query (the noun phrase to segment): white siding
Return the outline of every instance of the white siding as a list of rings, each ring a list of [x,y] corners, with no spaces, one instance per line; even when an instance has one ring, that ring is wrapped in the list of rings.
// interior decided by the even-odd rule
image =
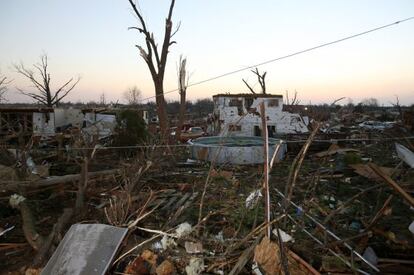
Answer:
[[[229,131],[228,135],[239,136],[255,136],[255,125],[261,129],[260,103],[264,101],[267,120],[267,125],[275,127],[275,134],[284,134],[307,133],[308,129],[300,115],[282,111],[283,105],[283,98],[261,98],[259,94],[256,99],[241,96],[239,97],[230,96],[232,97],[221,96],[215,98],[214,114],[219,121],[216,121],[215,126],[216,132],[223,134]],[[234,106],[229,106],[230,100],[241,100],[243,104],[242,107],[242,115],[239,115],[238,107]],[[240,126],[235,130],[229,130],[231,126],[236,124]],[[251,106],[246,106],[249,101],[252,101]]]

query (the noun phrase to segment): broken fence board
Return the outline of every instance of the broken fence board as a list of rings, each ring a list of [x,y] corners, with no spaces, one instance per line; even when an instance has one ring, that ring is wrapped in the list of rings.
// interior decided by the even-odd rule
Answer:
[[[397,183],[388,176],[382,172],[382,170],[376,165],[372,163],[369,165],[377,175],[378,175],[388,184],[397,192],[413,207],[414,207],[414,198],[409,194]]]

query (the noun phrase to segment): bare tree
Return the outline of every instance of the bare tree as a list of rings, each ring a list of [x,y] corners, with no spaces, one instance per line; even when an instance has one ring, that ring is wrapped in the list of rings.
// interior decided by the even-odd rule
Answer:
[[[140,89],[135,86],[128,88],[128,90],[123,93],[124,98],[127,102],[128,105],[135,106],[139,105],[141,98],[142,93]]]
[[[165,30],[163,42],[160,51],[154,37],[153,33],[148,30],[145,21],[136,6],[133,0],[128,0],[134,12],[138,18],[140,26],[136,27],[130,27],[130,29],[138,30],[140,34],[143,34],[145,38],[145,45],[146,49],[140,45],[136,45],[140,52],[140,54],[148,66],[154,83],[157,108],[157,114],[158,114],[161,132],[164,137],[167,136],[168,126],[168,120],[164,95],[164,88],[163,86],[165,70],[170,46],[176,42],[171,39],[179,29],[179,24],[176,30],[172,33],[172,21],[171,21],[175,0],[171,0],[171,1],[167,17],[165,23]]]
[[[379,105],[379,103],[377,99],[375,98],[367,98],[363,100],[359,103],[362,105],[368,107],[378,107]]]
[[[104,106],[108,105],[107,104],[105,92],[102,92],[101,96],[100,94],[100,100],[99,105]]]
[[[400,104],[398,95],[395,95],[396,101],[395,103],[391,102],[390,102],[394,108],[396,108],[399,114],[399,119],[402,120],[403,120],[403,112]]]
[[[61,86],[57,89],[54,92],[50,86],[51,78],[50,74],[48,70],[48,58],[46,54],[40,56],[40,61],[41,62],[33,65],[34,69],[38,71],[39,75],[38,77],[34,71],[25,67],[23,63],[19,65],[14,65],[16,72],[27,78],[34,86],[37,91],[35,92],[27,92],[22,89],[17,88],[21,93],[32,98],[42,104],[48,107],[53,107],[58,105],[61,101],[64,98],[73,90],[80,80],[79,76],[76,80],[72,77]]]
[[[286,95],[286,105],[299,105],[300,101],[297,96],[297,94],[298,94],[296,90],[295,91],[294,96],[291,101],[289,98],[289,94],[288,90],[285,91]]]
[[[189,78],[189,76],[186,69],[186,58],[182,58],[182,56],[180,56],[179,66],[178,71],[178,83],[180,95],[180,100],[179,117],[179,121],[177,129],[176,134],[177,139],[179,139],[181,134],[181,130],[184,122],[184,116],[186,109],[186,92],[188,84]]]
[[[261,88],[261,92],[262,94],[266,94],[266,86],[265,79],[267,72],[265,72],[262,74],[260,74],[258,69],[256,66],[255,70],[251,70],[251,72],[255,74],[257,76],[259,84],[260,84]],[[248,88],[253,94],[257,94],[256,93],[253,88],[248,84],[246,80],[242,79],[242,80]]]
[[[1,76],[0,74],[0,103],[5,100],[5,94],[7,90],[7,86],[11,81],[12,80],[8,80],[6,76]]]

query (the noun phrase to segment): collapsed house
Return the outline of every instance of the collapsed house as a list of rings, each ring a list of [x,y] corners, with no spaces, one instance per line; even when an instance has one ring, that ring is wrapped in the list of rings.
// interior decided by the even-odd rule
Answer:
[[[60,132],[73,127],[81,129],[87,133],[95,135],[99,135],[99,138],[103,138],[112,135],[116,125],[116,110],[109,110],[105,108],[71,109],[55,108],[55,117],[56,131]]]
[[[221,135],[225,132],[232,136],[261,136],[262,127],[261,124],[260,103],[264,101],[265,105],[267,124],[269,137],[275,137],[287,134],[303,133],[307,133],[308,129],[303,119],[300,115],[283,111],[283,95],[259,94],[218,94],[213,96],[214,106],[213,115],[211,121],[210,134]]]
[[[56,135],[56,133],[61,133],[68,129],[74,128],[79,129],[91,135],[98,135],[100,139],[111,136],[114,132],[117,123],[116,116],[119,110],[115,109],[99,108],[80,109],[68,108],[51,108],[41,107],[37,108],[17,107],[10,107],[6,108],[0,108],[0,136],[7,139],[13,138],[19,135],[41,139],[47,139]],[[145,110],[138,110],[138,116],[142,118],[147,125],[148,123],[148,112]]]
[[[13,107],[7,108],[0,108],[0,136],[6,139],[15,137],[18,135],[38,137],[43,137],[43,138],[51,136],[55,134],[55,114],[53,108],[49,108],[43,107],[39,108]]]

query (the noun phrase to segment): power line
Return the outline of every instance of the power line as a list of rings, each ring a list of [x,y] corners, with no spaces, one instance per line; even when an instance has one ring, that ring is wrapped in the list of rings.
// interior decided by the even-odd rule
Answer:
[[[31,150],[48,151],[54,151],[58,150],[69,151],[94,150],[107,150],[112,149],[116,150],[129,149],[133,149],[156,148],[163,148],[186,147],[192,147],[194,144],[180,144],[164,145],[158,144],[160,145],[154,144],[156,145],[142,145],[120,146],[106,146],[86,147],[82,147],[56,148],[35,148]],[[414,136],[409,136],[407,137],[383,138],[370,138],[340,139],[318,140],[314,140],[311,142],[324,143],[335,143],[343,141],[344,142],[354,142],[377,141],[388,141],[409,140],[414,139]],[[285,140],[282,138],[282,143],[304,143],[308,140]],[[209,147],[221,147],[224,145],[209,145]]]
[[[298,55],[312,51],[320,48],[328,46],[348,40],[361,36],[365,35],[369,33],[384,29],[407,21],[413,20],[414,16],[401,20],[368,30],[339,39],[312,47],[299,51],[290,54],[275,58],[259,63],[225,73],[202,80],[194,83],[190,83],[187,87],[190,87],[198,85],[218,79],[234,74],[250,69],[285,59]],[[148,97],[141,100],[141,102],[154,98],[162,95],[157,95]],[[163,95],[179,91],[178,89],[174,89],[161,94]]]

